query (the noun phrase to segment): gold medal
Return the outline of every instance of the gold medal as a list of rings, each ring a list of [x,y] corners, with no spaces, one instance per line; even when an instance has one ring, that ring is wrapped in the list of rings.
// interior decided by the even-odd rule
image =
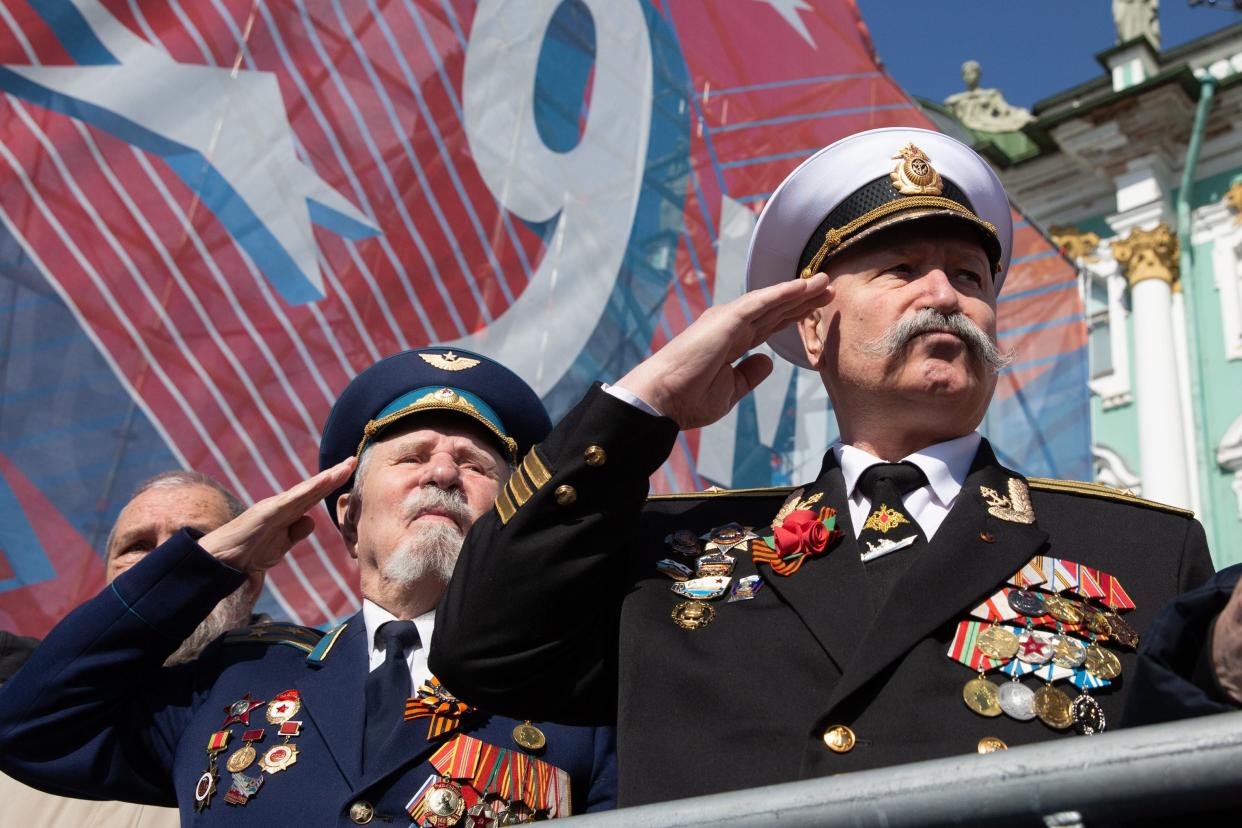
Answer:
[[[543,749],[546,745],[546,737],[542,731],[527,720],[515,727],[512,732],[513,739],[522,748],[529,751],[537,751]]]
[[[995,717],[1001,715],[1002,709],[1000,704],[998,687],[981,675],[966,683],[962,692],[964,702],[972,711],[987,717]]]
[[[1140,640],[1139,635],[1135,629],[1118,614],[1110,612],[1104,616],[1107,620],[1112,637],[1124,646],[1133,649],[1137,648]]]
[[[1086,658],[1087,652],[1086,647],[1076,639],[1067,635],[1061,635],[1056,638],[1053,648],[1051,661],[1057,666],[1069,669],[1074,669],[1082,665]]]
[[[226,762],[226,766],[229,771],[233,773],[238,773],[249,767],[256,757],[256,751],[248,742],[231,754]]]
[[[1046,684],[1035,692],[1034,704],[1036,715],[1048,726],[1058,730],[1063,730],[1068,728],[1073,724],[1072,701],[1062,692],[1050,684]]]
[[[1005,660],[1012,658],[1017,652],[1019,644],[1018,636],[1006,627],[994,623],[979,634],[976,641],[976,648],[991,658]]]
[[[1050,595],[1045,600],[1045,611],[1063,623],[1077,625],[1083,621],[1084,613],[1077,603],[1060,595]]]
[[[697,601],[684,601],[674,606],[671,615],[673,621],[680,627],[687,630],[695,630],[706,626],[714,619],[715,611],[711,605]]]
[[[1089,631],[1101,637],[1106,638],[1112,636],[1112,628],[1108,616],[1104,613],[1093,607],[1088,606],[1085,615],[1085,625]]]
[[[1112,680],[1121,674],[1121,664],[1116,655],[1096,644],[1087,647],[1084,665],[1087,671],[1096,677],[1108,680]]]
[[[439,828],[455,825],[465,813],[466,807],[461,788],[446,775],[428,789],[424,800],[428,817],[427,824]]]

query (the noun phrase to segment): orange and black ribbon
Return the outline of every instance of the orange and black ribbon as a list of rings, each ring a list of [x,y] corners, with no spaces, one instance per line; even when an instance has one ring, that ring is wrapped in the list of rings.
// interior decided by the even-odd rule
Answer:
[[[417,688],[416,695],[406,700],[404,719],[407,721],[430,716],[427,739],[434,739],[454,731],[460,726],[463,717],[475,709],[459,700],[446,690],[435,677],[431,677]]]

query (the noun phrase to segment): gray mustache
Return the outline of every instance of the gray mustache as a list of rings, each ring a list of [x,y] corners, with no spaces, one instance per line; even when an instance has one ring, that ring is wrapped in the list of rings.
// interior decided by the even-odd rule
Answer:
[[[925,308],[915,313],[896,321],[880,336],[857,346],[860,351],[869,355],[885,358],[891,358],[899,355],[913,338],[922,334],[936,332],[949,332],[961,338],[973,356],[995,373],[1013,363],[1013,354],[1001,352],[996,343],[964,314],[959,312],[947,316],[933,308]]]
[[[408,520],[413,520],[424,512],[434,508],[442,510],[460,526],[466,526],[470,520],[469,506],[463,493],[458,489],[444,490],[434,486],[425,486],[411,492],[402,503],[402,514]]]

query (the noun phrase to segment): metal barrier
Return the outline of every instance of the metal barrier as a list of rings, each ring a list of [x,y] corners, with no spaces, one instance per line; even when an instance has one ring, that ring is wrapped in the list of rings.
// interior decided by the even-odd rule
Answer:
[[[642,806],[574,818],[574,828],[654,828],[715,825],[848,826],[1000,825],[1089,826],[1209,814],[1220,820],[1233,811],[1232,825],[1242,813],[1242,711],[1183,721],[1018,747],[986,755],[968,755]]]

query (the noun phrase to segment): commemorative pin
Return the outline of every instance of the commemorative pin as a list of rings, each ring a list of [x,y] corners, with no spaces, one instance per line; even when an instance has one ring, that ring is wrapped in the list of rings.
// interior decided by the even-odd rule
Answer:
[[[265,715],[268,722],[274,724],[278,724],[293,718],[300,711],[301,705],[299,691],[291,689],[278,694],[273,700],[268,703]]]
[[[268,748],[259,761],[259,766],[270,775],[286,769],[297,761],[298,750],[295,744],[282,743]]]
[[[723,595],[730,582],[731,578],[726,576],[712,576],[693,579],[683,582],[676,582],[671,585],[671,590],[678,595],[695,600],[710,600]]]
[[[742,577],[733,583],[727,603],[752,600],[765,584],[758,575],[751,575]]]

